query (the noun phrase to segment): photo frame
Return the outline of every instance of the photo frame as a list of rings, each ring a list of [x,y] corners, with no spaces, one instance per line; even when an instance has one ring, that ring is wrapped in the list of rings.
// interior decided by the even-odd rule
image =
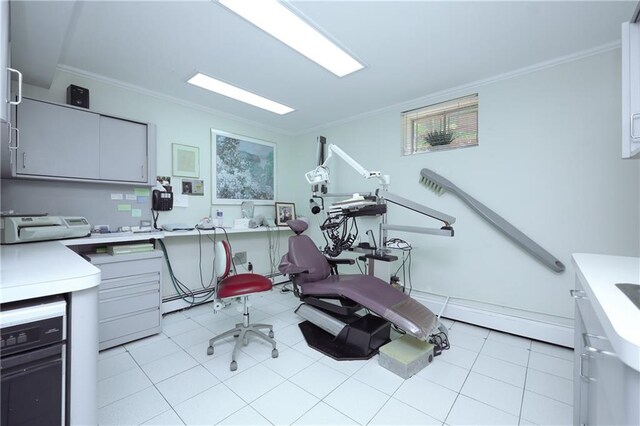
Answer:
[[[172,144],[172,172],[173,176],[197,178],[199,177],[199,148],[191,146],[179,144]]]
[[[286,222],[289,220],[296,220],[295,207],[295,203],[275,202],[275,217],[277,226],[287,226]]]
[[[244,201],[251,201],[255,204],[267,205],[275,203],[276,195],[276,144],[271,142],[214,129],[211,129],[212,161],[212,204],[240,204]]]

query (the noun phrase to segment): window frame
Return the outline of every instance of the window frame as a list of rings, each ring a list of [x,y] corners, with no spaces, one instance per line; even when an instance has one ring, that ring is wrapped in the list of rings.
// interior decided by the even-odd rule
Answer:
[[[464,148],[478,146],[478,129],[479,97],[477,93],[461,97],[418,108],[401,112],[402,119],[403,133],[402,155],[404,156],[437,151]],[[425,137],[416,134],[416,128],[419,121],[423,121],[440,117],[442,124],[439,131],[449,133],[448,128],[451,117],[465,111],[469,114],[475,113],[475,121],[470,132],[475,133],[475,138],[471,138],[470,142],[466,142],[450,145],[456,140],[438,145],[430,145],[425,142],[420,141]]]

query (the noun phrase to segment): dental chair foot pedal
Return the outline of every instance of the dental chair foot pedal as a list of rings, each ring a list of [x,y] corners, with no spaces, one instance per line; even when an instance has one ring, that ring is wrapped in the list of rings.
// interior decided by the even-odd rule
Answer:
[[[430,343],[421,341],[409,335],[405,335],[379,348],[379,365],[385,368],[404,379],[409,378],[427,366],[433,361],[434,355],[434,345]]]

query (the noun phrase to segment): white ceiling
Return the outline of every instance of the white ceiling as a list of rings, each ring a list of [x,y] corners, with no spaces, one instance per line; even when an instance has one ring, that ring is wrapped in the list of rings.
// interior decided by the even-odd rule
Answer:
[[[12,64],[24,72],[26,82],[47,87],[57,65],[74,68],[164,94],[290,133],[297,134],[321,125],[574,53],[620,41],[620,23],[630,20],[636,1],[507,2],[363,1],[293,1],[289,4],[367,65],[364,69],[342,78],[337,77],[264,33],[213,1],[56,2],[12,1]],[[191,86],[185,81],[197,71],[207,74],[295,108],[294,112],[281,116]]]

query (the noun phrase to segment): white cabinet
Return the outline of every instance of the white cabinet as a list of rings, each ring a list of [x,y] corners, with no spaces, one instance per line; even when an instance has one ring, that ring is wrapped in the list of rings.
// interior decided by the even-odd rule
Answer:
[[[15,172],[17,176],[40,176],[99,179],[99,138],[100,116],[71,108],[64,108],[51,104],[24,98],[18,109],[16,118],[20,128],[19,144]]]
[[[121,180],[135,182],[144,182],[148,181],[147,168],[147,126],[140,123],[104,116],[100,116],[99,145],[100,178],[107,180]]]
[[[20,129],[18,146],[8,158],[3,158],[3,177],[34,179],[83,181],[153,185],[155,180],[155,128],[152,124],[138,122],[98,113],[80,108],[25,98],[16,109],[16,123]]]
[[[630,158],[636,156],[640,153],[640,24],[627,22],[622,24],[622,48],[621,52],[622,58],[622,158]]]
[[[90,254],[84,255],[90,262],[101,270],[101,282],[99,290],[98,324],[99,334],[99,349],[101,350],[115,346],[161,332],[161,295],[160,291],[162,263],[162,252],[158,251],[142,253],[117,255],[99,254]]]
[[[10,92],[9,87],[9,74],[7,69],[9,66],[9,4],[8,0],[0,0],[0,86],[0,123],[3,127],[0,131],[7,131],[6,124],[9,120],[8,113],[8,104]]]
[[[623,363],[616,354],[603,327],[597,316],[581,281],[576,279],[576,289],[572,292],[576,307],[575,313],[574,380],[574,425],[640,425],[640,372]]]

